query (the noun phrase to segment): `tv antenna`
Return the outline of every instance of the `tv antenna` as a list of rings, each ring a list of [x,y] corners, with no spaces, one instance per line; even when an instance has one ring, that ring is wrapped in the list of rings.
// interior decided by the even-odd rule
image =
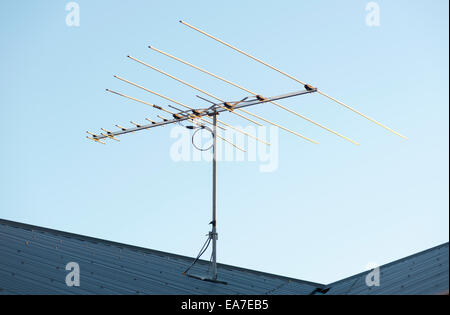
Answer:
[[[185,127],[193,131],[192,138],[192,143],[195,148],[203,151],[212,150],[212,213],[211,228],[206,241],[195,260],[183,274],[203,280],[224,283],[218,280],[217,267],[217,210],[216,206],[217,178],[217,138],[236,149],[245,152],[245,149],[238,146],[231,141],[217,134],[217,128],[224,130],[230,128],[266,145],[271,145],[268,142],[218,119],[217,116],[223,113],[233,114],[259,126],[263,125],[255,119],[272,125],[314,144],[318,144],[318,142],[286,127],[248,111],[247,109],[266,103],[270,103],[323,129],[355,145],[359,145],[359,143],[297,112],[278,103],[281,100],[314,93],[320,94],[359,115],[406,140],[406,137],[383,124],[375,120],[320,90],[269,64],[241,50],[202,30],[183,21],[179,21],[184,25],[234,50],[295,81],[303,86],[302,90],[276,96],[266,97],[195,65],[152,46],[148,46],[150,49],[242,90],[250,95],[242,99],[231,101],[220,98],[212,94],[132,56],[126,57],[201,93],[209,97],[210,99],[197,95],[198,98],[209,103],[207,107],[194,108],[126,79],[117,75],[113,76],[121,81],[182,107],[182,109],[173,105],[168,105],[172,110],[167,109],[160,106],[110,89],[105,90],[111,93],[144,104],[170,115],[170,119],[157,114],[160,121],[155,121],[145,117],[146,123],[141,124],[131,121],[132,127],[126,127],[116,124],[118,131],[112,131],[102,128],[99,134],[88,132],[87,138],[98,143],[106,144],[104,140],[111,139],[117,141],[119,136],[144,130],[174,124],[179,124]],[[204,277],[188,274],[191,268],[206,251],[210,244],[212,244],[211,262],[213,275]],[[212,134],[212,145],[206,148],[200,148],[194,142],[194,136],[200,130],[205,130]],[[182,125],[182,122],[190,125]]]

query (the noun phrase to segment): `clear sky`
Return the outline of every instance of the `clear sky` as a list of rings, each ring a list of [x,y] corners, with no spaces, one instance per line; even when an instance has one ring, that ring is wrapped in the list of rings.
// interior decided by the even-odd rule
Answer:
[[[177,23],[182,19],[215,35],[317,87],[409,137],[406,141],[319,95],[307,95],[281,102],[287,106],[361,143],[358,147],[274,106],[257,107],[252,111],[320,142],[317,146],[279,129],[278,166],[273,172],[260,172],[258,161],[220,162],[218,168],[218,257],[220,262],[317,282],[328,283],[362,271],[370,263],[383,264],[448,241],[449,229],[449,89],[448,1],[377,1],[380,8],[380,26],[366,26],[366,1],[144,1],[80,0],[80,27],[66,26],[66,1],[15,1],[0,2],[0,85],[0,135],[1,139],[0,178],[0,218],[8,219],[189,256],[196,255],[209,229],[211,201],[211,162],[174,162],[169,153],[175,139],[170,137],[171,127],[122,136],[120,143],[97,144],[85,138],[85,130],[98,132],[100,127],[113,129],[116,123],[128,126],[130,120],[141,122],[146,117],[157,119],[155,109],[107,93],[104,88],[111,88],[164,106],[168,103],[113,78],[117,74],[193,106],[205,106],[195,96],[196,92],[125,57],[130,54],[228,100],[235,100],[248,94],[147,49],[149,43],[267,96],[276,95],[303,89],[301,85]],[[248,125],[244,120],[225,114],[220,118],[233,124]]]

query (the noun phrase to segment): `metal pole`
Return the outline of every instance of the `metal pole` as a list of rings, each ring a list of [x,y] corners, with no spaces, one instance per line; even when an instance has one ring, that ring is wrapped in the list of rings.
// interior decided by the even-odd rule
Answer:
[[[212,230],[211,234],[212,240],[212,257],[213,271],[213,275],[212,279],[215,280],[217,279],[217,273],[216,250],[216,243],[217,239],[216,222],[216,161],[217,157],[216,142],[217,144],[216,137],[217,117],[217,113],[215,110],[213,117],[213,180],[212,203]]]

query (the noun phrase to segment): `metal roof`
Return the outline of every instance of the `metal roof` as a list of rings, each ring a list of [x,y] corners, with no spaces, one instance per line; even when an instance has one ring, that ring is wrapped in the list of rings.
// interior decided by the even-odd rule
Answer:
[[[191,278],[181,274],[192,263],[193,258],[77,235],[0,219],[0,294],[180,294],[241,294],[245,295],[268,294],[308,294],[323,285],[222,264],[218,264],[219,280],[227,282],[227,284],[214,283]],[[66,275],[70,272],[64,269],[69,262],[77,262],[80,267],[80,287],[68,287],[65,282]],[[209,262],[201,260],[191,269],[190,274],[205,275],[209,266]]]
[[[380,278],[379,286],[366,286],[366,279],[368,272],[361,273],[328,285],[329,290],[326,294],[351,295],[417,295],[440,294],[448,294],[449,286],[449,242],[413,255],[404,258],[379,267],[380,274]]]
[[[208,282],[184,276],[182,272],[192,263],[193,258],[108,241],[0,219],[0,294],[187,294],[243,294],[247,295],[264,294],[284,294],[288,295],[321,294],[437,294],[448,291],[448,243],[439,246],[381,267],[381,286],[368,288],[364,281],[367,272],[334,283],[327,286],[319,284],[222,264],[218,264],[219,280],[227,282],[227,284]],[[66,275],[70,272],[64,269],[69,262],[77,262],[80,267],[80,287],[68,287],[65,282]],[[191,269],[190,274],[205,275],[209,266],[209,262],[201,260]]]

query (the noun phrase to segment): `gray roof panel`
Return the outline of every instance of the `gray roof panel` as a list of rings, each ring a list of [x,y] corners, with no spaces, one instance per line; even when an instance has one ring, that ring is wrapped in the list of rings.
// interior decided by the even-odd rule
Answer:
[[[418,294],[422,295],[429,294],[438,294],[448,292],[449,284],[449,242],[382,266],[380,268],[380,285],[370,287],[366,285],[365,281],[366,277],[369,272],[362,273],[336,282],[328,285],[330,289],[327,294],[349,295],[362,294],[386,295],[407,294],[413,295]]]
[[[194,279],[181,274],[193,262],[192,258],[88,237],[0,219],[0,294],[176,294],[180,295],[193,294],[205,295],[209,294],[252,295],[274,294],[291,295],[325,294],[329,295],[360,294],[437,294],[449,291],[449,262],[448,243],[433,248],[380,267],[381,275],[380,287],[368,287],[365,283],[366,272],[338,281],[327,286],[319,284],[222,264],[218,264],[219,280],[227,282],[227,285]],[[80,287],[68,287],[65,283],[65,278],[68,272],[65,268],[66,264],[73,261],[80,265]],[[190,274],[205,275],[209,268],[209,262],[201,260],[191,269]]]
[[[81,236],[4,220],[0,220],[0,294],[201,294],[243,294],[247,295],[264,294],[306,294],[323,285],[221,264],[218,264],[219,280],[227,282],[227,285],[203,281],[184,276],[182,272],[193,262],[192,258]],[[80,287],[66,287],[65,278],[68,272],[65,268],[66,264],[73,261],[80,265]],[[205,275],[209,266],[209,262],[201,260],[191,269],[190,274]]]

